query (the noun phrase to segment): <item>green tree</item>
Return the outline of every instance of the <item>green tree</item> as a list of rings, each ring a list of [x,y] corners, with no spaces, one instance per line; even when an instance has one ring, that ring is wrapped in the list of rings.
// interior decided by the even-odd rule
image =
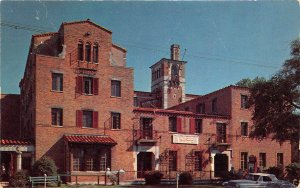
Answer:
[[[257,83],[266,82],[266,79],[263,77],[255,77],[255,78],[251,80],[250,78],[246,78],[241,80],[234,85],[237,85],[238,86],[251,88],[252,87]]]
[[[289,140],[299,142],[299,135],[300,117],[299,113],[300,109],[300,41],[299,39],[292,42],[291,47],[291,58],[285,61],[280,71],[269,80],[255,83],[250,88],[250,105],[254,107],[253,119],[254,123],[253,129],[250,136],[257,138],[262,138],[268,135],[273,139],[281,142]]]

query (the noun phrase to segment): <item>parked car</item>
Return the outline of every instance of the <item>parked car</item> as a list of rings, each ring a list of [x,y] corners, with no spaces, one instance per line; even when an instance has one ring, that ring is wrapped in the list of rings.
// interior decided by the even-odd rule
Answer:
[[[223,186],[227,188],[273,188],[294,188],[296,187],[292,184],[286,181],[280,180],[277,179],[275,175],[271,174],[261,173],[248,173],[250,174],[246,175],[245,179],[235,180],[231,180],[223,183]]]

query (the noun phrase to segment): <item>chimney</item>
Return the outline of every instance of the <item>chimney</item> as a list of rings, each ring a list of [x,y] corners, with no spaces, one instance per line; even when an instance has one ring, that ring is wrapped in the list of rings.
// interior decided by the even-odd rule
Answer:
[[[171,51],[171,59],[174,60],[178,60],[179,62],[180,58],[180,46],[177,44],[172,44],[170,49]]]

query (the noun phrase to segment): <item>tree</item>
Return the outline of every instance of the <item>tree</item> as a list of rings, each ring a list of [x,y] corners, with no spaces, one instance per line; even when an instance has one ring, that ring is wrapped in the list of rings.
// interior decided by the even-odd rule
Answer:
[[[300,41],[299,39],[292,42],[291,47],[291,59],[286,60],[281,69],[271,79],[253,84],[250,88],[250,105],[254,107],[253,119],[254,125],[250,137],[262,138],[268,135],[273,139],[281,142],[289,140],[299,142],[300,110]]]
[[[247,87],[249,88],[254,87],[252,86],[256,84],[257,83],[264,82],[267,80],[263,77],[255,77],[252,81],[250,78],[246,78],[241,80],[235,84],[235,85],[243,87]]]

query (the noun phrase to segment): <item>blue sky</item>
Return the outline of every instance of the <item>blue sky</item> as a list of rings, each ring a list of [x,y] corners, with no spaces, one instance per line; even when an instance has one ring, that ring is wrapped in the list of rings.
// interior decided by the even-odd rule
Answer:
[[[185,51],[184,60],[188,62],[186,66],[186,87],[187,93],[200,94],[205,94],[237,82],[243,78],[261,76],[268,78],[279,70],[285,59],[289,58],[289,49],[291,41],[299,37],[300,27],[300,7],[298,1],[227,1],[185,2],[181,1],[157,2],[134,2],[116,1],[112,2],[86,1],[77,2],[63,1],[50,2],[42,1],[1,1],[1,93],[19,93],[18,85],[23,75],[32,34],[40,33],[44,31],[57,31],[62,22],[90,19],[94,22],[113,31],[113,42],[127,49],[127,65],[135,69],[135,90],[150,91],[150,66],[164,57],[169,58],[169,49],[171,44],[176,43],[181,45],[182,57]]]

